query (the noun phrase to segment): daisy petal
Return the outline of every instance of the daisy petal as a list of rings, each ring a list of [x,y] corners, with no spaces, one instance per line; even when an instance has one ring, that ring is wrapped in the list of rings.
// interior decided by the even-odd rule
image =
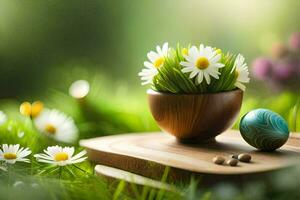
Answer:
[[[197,81],[198,84],[202,83],[203,79],[203,73],[201,70],[198,74]]]
[[[145,61],[144,64],[145,67],[150,69],[154,67],[153,64],[147,61]]]
[[[204,76],[208,85],[210,84],[210,78],[209,74],[204,72]]]
[[[237,82],[235,84],[236,88],[237,87],[244,91],[245,91],[246,88],[245,85],[241,84],[243,83]]]
[[[165,42],[162,47],[162,50],[163,56],[166,56],[168,52],[168,44],[169,43]]]
[[[180,61],[180,65],[187,67],[193,67],[193,63],[192,65],[191,63],[182,61],[181,63]]]
[[[189,77],[189,78],[193,78],[199,73],[197,71],[192,71],[192,72]]]
[[[193,71],[195,69],[192,67],[188,67],[184,68],[181,70],[183,73],[187,73]]]
[[[149,60],[153,63],[154,63],[157,58],[159,58],[159,54],[158,54],[155,52],[152,51],[148,53],[147,56]]]
[[[73,160],[77,159],[83,156],[87,153],[86,151],[82,151],[80,152],[70,159]]]
[[[75,159],[77,160],[72,160],[72,164],[79,163],[84,161],[88,158],[86,157],[82,157],[84,158]]]

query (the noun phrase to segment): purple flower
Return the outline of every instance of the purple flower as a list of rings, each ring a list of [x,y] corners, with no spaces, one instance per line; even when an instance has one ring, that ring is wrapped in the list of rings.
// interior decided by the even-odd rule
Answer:
[[[273,73],[273,75],[274,79],[279,81],[282,80],[286,80],[290,78],[294,75],[295,69],[296,69],[294,65],[290,63],[278,63],[278,64],[274,66]]]
[[[260,80],[265,80],[270,74],[272,70],[273,65],[270,59],[262,57],[260,58],[258,58],[254,61],[252,66],[255,77]]]
[[[289,41],[290,47],[293,49],[299,50],[300,48],[300,34],[299,32],[295,32],[297,33],[294,33],[290,36]]]

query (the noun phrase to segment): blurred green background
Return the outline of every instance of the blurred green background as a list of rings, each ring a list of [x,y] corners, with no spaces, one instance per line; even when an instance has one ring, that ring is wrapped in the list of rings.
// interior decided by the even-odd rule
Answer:
[[[149,131],[158,129],[148,111],[145,92],[146,88],[141,86],[137,73],[142,69],[146,54],[157,45],[167,41],[174,47],[178,42],[184,45],[191,43],[202,43],[220,48],[226,51],[244,54],[249,67],[256,56],[267,55],[273,43],[279,41],[286,42],[290,34],[300,30],[300,1],[294,0],[212,0],[208,1],[190,0],[181,1],[177,0],[159,0],[149,1],[127,0],[118,1],[114,0],[92,0],[88,1],[78,0],[29,0],[25,1],[13,0],[0,0],[0,94],[1,98],[0,107],[11,116],[16,115],[19,103],[24,100],[32,101],[38,99],[44,101],[47,107],[57,108],[73,116],[85,138],[95,135],[110,134],[133,131]],[[299,108],[296,104],[299,99],[299,92],[291,91],[272,91],[262,82],[258,82],[252,79],[247,91],[241,114],[258,107],[267,107],[283,115],[289,122],[291,130],[300,130]],[[68,90],[71,83],[78,79],[88,80],[91,85],[91,91],[84,105],[79,103],[68,95]]]

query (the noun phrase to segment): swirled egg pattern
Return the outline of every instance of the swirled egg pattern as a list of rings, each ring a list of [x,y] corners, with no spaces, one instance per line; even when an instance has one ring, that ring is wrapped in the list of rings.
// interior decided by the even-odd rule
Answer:
[[[242,136],[247,143],[256,148],[263,151],[272,151],[277,149],[284,145],[288,139],[289,135],[289,131],[288,126],[285,120],[278,114],[267,109],[257,109],[249,112],[243,116],[240,122],[239,128]]]

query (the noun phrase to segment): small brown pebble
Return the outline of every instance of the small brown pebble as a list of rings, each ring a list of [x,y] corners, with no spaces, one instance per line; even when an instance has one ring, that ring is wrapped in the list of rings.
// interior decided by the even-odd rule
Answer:
[[[238,159],[238,155],[237,154],[233,154],[229,156],[231,158]]]
[[[213,158],[213,162],[216,164],[221,165],[224,163],[225,159],[221,156],[217,156]]]
[[[229,159],[226,163],[231,166],[236,166],[238,164],[238,160],[233,158]]]
[[[242,162],[247,162],[247,163],[251,161],[251,155],[247,154],[242,153],[244,154],[239,154],[238,156],[238,160]]]

